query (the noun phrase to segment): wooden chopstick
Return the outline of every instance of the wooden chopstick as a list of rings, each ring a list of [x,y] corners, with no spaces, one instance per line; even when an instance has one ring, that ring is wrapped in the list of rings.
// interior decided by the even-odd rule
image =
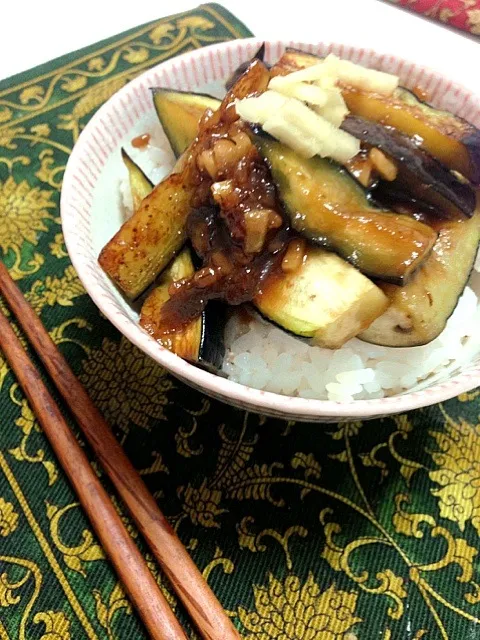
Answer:
[[[4,314],[0,311],[0,347],[11,366],[60,462],[75,490],[108,556],[152,638],[159,640],[168,640],[187,639],[185,634],[153,577],[137,547],[125,528],[108,495],[93,470],[86,456],[80,447],[38,372],[26,353]]]
[[[240,640],[240,636],[174,531],[164,516],[138,473],[111,432],[110,428],[54,343],[40,320],[11,278],[4,264],[0,260],[0,290],[76,419],[83,433],[131,514],[177,594],[205,640]],[[68,449],[58,453],[60,461],[68,454]],[[53,432],[47,435],[52,443],[57,435]]]

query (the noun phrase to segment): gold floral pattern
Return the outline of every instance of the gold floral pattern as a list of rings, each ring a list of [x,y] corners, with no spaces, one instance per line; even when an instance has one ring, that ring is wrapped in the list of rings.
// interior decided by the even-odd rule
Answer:
[[[219,529],[220,525],[216,518],[227,510],[219,508],[222,495],[220,491],[209,488],[204,480],[200,487],[197,489],[189,485],[186,487],[180,487],[178,492],[179,496],[183,496],[184,500],[183,508],[185,512],[189,517],[194,525],[199,524],[208,528],[215,527]]]
[[[79,76],[66,77],[61,85],[61,89],[69,93],[73,93],[82,89],[86,86],[88,81],[86,77],[82,75],[77,75]]]
[[[432,494],[438,498],[441,516],[457,523],[461,531],[465,530],[466,523],[470,522],[480,536],[480,423],[475,426],[464,420],[454,421],[447,417],[445,432],[434,431],[432,434],[440,450],[432,452],[432,458],[439,468],[429,473],[431,480],[442,488],[432,490]]]
[[[57,189],[61,187],[63,173],[66,167],[65,165],[57,166],[53,149],[45,149],[40,152],[39,157],[41,164],[40,169],[34,174],[38,179],[52,187]],[[38,127],[34,134],[40,136],[43,134],[38,133]],[[37,125],[42,131],[43,129],[43,125]]]
[[[113,622],[116,614],[122,610],[129,616],[132,612],[131,606],[125,595],[121,586],[118,582],[110,593],[107,601],[105,601],[100,591],[96,589],[93,593],[96,605],[96,613],[98,620],[107,633],[108,640],[114,640],[116,636],[113,630]]]
[[[239,609],[239,618],[247,633],[244,640],[340,640],[357,624],[361,622],[361,618],[355,615],[358,595],[353,591],[347,592],[339,590],[333,585],[322,592],[310,573],[303,586],[299,577],[292,575],[287,577],[283,583],[270,574],[268,587],[254,586],[255,611],[249,612],[242,608]]]
[[[69,256],[65,248],[64,243],[63,234],[60,233],[55,235],[54,241],[49,243],[49,246],[51,255],[59,259],[64,258]]]
[[[92,113],[92,112],[106,101],[121,88],[125,85],[125,81],[123,77],[115,78],[105,80],[91,87],[75,104],[72,113],[63,113],[59,115],[59,121],[57,128],[72,132],[73,141],[76,141],[79,135],[81,127],[81,120]]]
[[[7,107],[0,107],[0,124],[9,121],[12,117],[13,113],[11,109]]]
[[[252,531],[254,522],[254,518],[250,516],[246,516],[237,526],[239,547],[246,548],[255,553],[260,552],[265,552],[267,549],[266,538],[270,538],[276,541],[281,546],[285,553],[287,570],[291,571],[293,568],[293,562],[289,547],[290,538],[296,535],[305,538],[308,534],[308,530],[302,526],[297,525],[287,528],[283,534],[277,530],[272,528],[268,528],[256,533]]]
[[[105,59],[101,56],[97,56],[90,59],[87,64],[87,67],[89,71],[100,71],[105,67],[106,63]]]
[[[48,502],[46,504],[46,512],[49,523],[51,537],[58,551],[63,555],[63,559],[68,568],[86,577],[86,568],[88,563],[105,559],[105,555],[102,549],[96,542],[90,530],[84,529],[81,534],[81,541],[77,544],[68,544],[64,541],[60,532],[61,522],[67,514],[71,515],[73,510],[79,507],[79,503],[72,503],[60,508]]]
[[[17,584],[13,584],[13,585],[9,582],[7,574],[4,573],[0,575],[0,608],[7,608],[18,603],[21,598],[16,592]]]
[[[168,37],[175,29],[174,25],[169,22],[160,24],[150,31],[149,38],[154,45],[159,45],[163,39]]]
[[[0,129],[0,147],[3,147],[8,150],[14,150],[18,148],[18,145],[14,141],[14,140],[18,134],[24,131],[24,127],[14,127],[8,128]],[[6,159],[8,162],[8,158],[3,158],[4,162]],[[1,114],[0,116],[0,123],[1,121]]]
[[[16,529],[18,525],[18,521],[19,517],[17,512],[14,509],[13,504],[4,500],[4,498],[0,497],[0,536],[6,537],[13,533]]]
[[[19,98],[21,104],[25,105],[32,101],[40,102],[43,95],[44,91],[43,87],[39,85],[30,85],[21,91]]]
[[[47,473],[49,486],[53,485],[58,477],[58,472],[55,463],[51,460],[49,460],[43,447],[35,449],[31,442],[34,438],[36,432],[40,432],[40,427],[33,413],[25,399],[18,401],[13,397],[15,403],[20,405],[21,409],[21,416],[15,420],[15,424],[21,431],[22,435],[19,443],[15,446],[9,449],[8,453],[12,456],[19,462],[25,462],[29,464],[41,464]]]
[[[47,611],[49,612],[40,612],[35,615],[34,619],[34,623],[38,624],[43,623],[44,625],[44,632],[39,640],[71,640],[70,627],[70,623],[69,621],[63,612]]]
[[[119,345],[107,339],[103,341],[101,349],[92,351],[83,366],[82,380],[98,407],[109,421],[126,432],[132,423],[148,430],[152,420],[165,420],[164,408],[168,403],[168,392],[174,388],[174,384],[165,371],[130,343],[126,338],[122,338]]]
[[[34,283],[31,289],[27,294],[26,297],[37,313],[40,313],[44,306],[53,306],[57,304],[61,306],[73,306],[75,299],[79,296],[83,295],[85,291],[74,269],[70,264],[65,270],[63,276],[59,278],[48,275],[44,281],[38,280]]]
[[[49,210],[55,208],[56,204],[51,200],[54,192],[31,187],[25,179],[17,184],[11,175],[4,182],[0,182],[0,247],[5,254],[13,247],[18,247],[24,241],[36,245],[38,241],[38,233],[48,231],[45,220],[52,220],[53,216]]]
[[[187,17],[180,18],[177,22],[177,27],[185,29],[191,29],[192,31],[201,30],[206,31],[213,28],[215,26],[212,21],[202,16],[185,16]]]

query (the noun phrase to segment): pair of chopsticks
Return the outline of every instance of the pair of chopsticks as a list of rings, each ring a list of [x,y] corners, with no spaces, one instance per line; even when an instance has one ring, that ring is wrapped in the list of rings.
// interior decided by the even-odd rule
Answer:
[[[160,510],[144,483],[113,435],[109,426],[94,405],[85,390],[52,340],[39,318],[30,306],[0,260],[0,291],[70,409],[85,437],[133,518],[179,598],[190,615],[202,638],[206,640],[239,640],[239,635],[188,553]],[[187,636],[175,616],[99,480],[35,367],[18,339],[5,315],[0,312],[0,347],[14,372],[95,530],[101,543],[153,640],[185,640]]]

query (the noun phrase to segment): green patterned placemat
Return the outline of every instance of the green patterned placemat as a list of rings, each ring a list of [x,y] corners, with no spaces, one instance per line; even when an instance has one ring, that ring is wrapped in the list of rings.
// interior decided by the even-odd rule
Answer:
[[[122,338],[98,312],[83,290],[65,252],[58,215],[59,189],[67,158],[82,127],[95,110],[127,81],[151,65],[189,49],[250,33],[247,28],[218,5],[204,5],[196,10],[148,24],[0,83],[0,255],[84,383],[243,636],[250,640],[334,640],[356,636],[360,639],[476,638],[480,614],[480,396],[478,391],[429,409],[374,422],[327,425],[293,424],[244,414],[184,387]],[[143,639],[146,635],[122,591],[9,369],[0,357],[0,640]],[[168,595],[173,607],[185,621],[175,597]],[[133,536],[139,537],[128,519],[124,517]],[[158,574],[150,556],[146,553],[151,568]]]

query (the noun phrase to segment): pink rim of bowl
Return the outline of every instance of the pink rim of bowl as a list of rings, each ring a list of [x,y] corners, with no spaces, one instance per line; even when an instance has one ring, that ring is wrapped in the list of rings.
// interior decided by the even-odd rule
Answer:
[[[291,397],[254,389],[197,368],[164,349],[140,327],[121,305],[115,288],[98,265],[92,234],[93,206],[96,188],[107,161],[113,154],[119,155],[120,142],[132,130],[139,116],[154,110],[149,91],[150,86],[162,86],[194,91],[209,83],[226,79],[239,64],[253,55],[263,41],[252,38],[218,44],[184,54],[154,67],[130,82],[105,103],[89,122],[76,143],[66,169],[61,196],[61,216],[66,245],[73,264],[86,290],[99,309],[128,340],[185,383],[215,398],[237,407],[286,419],[326,422],[376,418],[434,404],[471,390],[480,385],[480,358],[465,365],[461,371],[447,380],[424,389],[382,399],[358,400],[348,403]],[[379,54],[371,50],[333,43],[310,44],[278,41],[266,43],[266,61],[277,60],[285,47],[293,47],[322,55],[333,52],[340,56],[365,65],[398,74],[407,87],[422,85],[437,107],[449,109],[480,127],[480,111],[478,98],[465,88],[422,66],[393,56]]]

